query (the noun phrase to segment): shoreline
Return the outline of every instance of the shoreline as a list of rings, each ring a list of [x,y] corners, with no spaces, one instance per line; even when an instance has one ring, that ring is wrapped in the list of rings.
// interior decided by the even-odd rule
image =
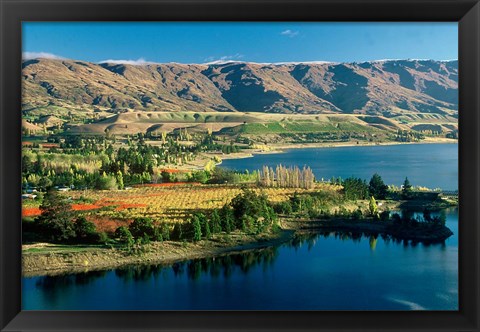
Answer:
[[[182,261],[227,255],[261,249],[281,244],[293,238],[295,231],[290,229],[286,229],[274,234],[270,234],[257,237],[235,234],[232,241],[223,242],[222,234],[211,240],[203,240],[196,243],[185,243],[172,241],[156,242],[147,245],[146,252],[139,254],[130,254],[121,249],[98,248],[77,252],[73,251],[67,252],[61,252],[29,253],[22,249],[22,277],[50,276],[81,273],[93,271],[115,269],[132,265],[161,264],[167,265]],[[46,246],[56,246],[48,244]]]
[[[384,142],[363,142],[359,144],[355,142],[307,143],[288,143],[265,145],[266,149],[259,148],[245,149],[240,152],[227,154],[216,152],[211,153],[205,152],[199,155],[200,157],[195,161],[191,161],[182,165],[167,167],[173,169],[184,172],[196,171],[203,170],[208,163],[215,157],[220,158],[220,162],[215,163],[216,166],[222,165],[223,160],[227,160],[253,158],[256,155],[277,154],[284,153],[288,150],[293,149],[328,148],[353,147],[365,147],[382,146],[405,145],[438,144],[458,144],[458,140],[443,138],[438,138],[434,139],[429,139],[418,142],[396,142],[392,141]]]
[[[359,221],[345,220],[297,220],[282,222],[283,229],[277,233],[264,234],[260,236],[250,236],[239,233],[232,233],[232,237],[228,239],[223,235],[216,235],[210,240],[203,240],[196,243],[168,241],[151,243],[145,247],[145,252],[132,254],[117,248],[98,248],[92,247],[84,251],[75,251],[79,246],[72,246],[70,251],[62,252],[49,251],[41,252],[27,252],[27,250],[40,246],[55,248],[55,245],[48,244],[24,245],[22,251],[22,277],[49,276],[80,273],[102,270],[110,270],[132,265],[142,265],[157,264],[166,265],[181,261],[211,257],[217,257],[226,255],[251,251],[279,245],[293,239],[295,235],[307,232],[342,232],[371,235],[385,235],[398,240],[428,243],[438,243],[444,241],[453,234],[447,226],[438,225],[420,230],[395,225],[390,221],[385,222],[366,220]]]
[[[343,142],[321,143],[296,143],[272,145],[274,147],[281,149],[311,148],[326,148],[349,147],[354,147],[377,146],[404,145],[410,145],[433,144],[458,144],[458,140],[452,139],[430,139],[417,142],[398,142],[394,141],[380,142],[363,142],[358,144],[354,142]]]
[[[411,145],[434,144],[458,144],[458,140],[452,139],[432,139],[434,140],[429,140],[417,142],[370,142],[358,144],[351,142],[318,143],[288,143],[267,145],[272,149],[266,150],[258,149],[244,150],[245,152],[234,153],[226,155],[218,154],[211,154],[211,156],[219,156],[222,160],[251,158],[256,155],[285,153],[286,150],[294,149],[327,148],[356,147],[390,146],[397,145]],[[221,165],[220,161],[217,165]]]
[[[409,227],[394,225],[393,221],[362,221],[340,220],[333,221],[317,220],[311,220],[313,221],[301,222],[300,221],[298,231],[323,231],[360,233],[370,235],[382,235],[391,237],[391,238],[403,241],[410,241],[416,243],[441,243],[454,234],[448,227],[442,225],[433,225],[426,229],[420,230]]]

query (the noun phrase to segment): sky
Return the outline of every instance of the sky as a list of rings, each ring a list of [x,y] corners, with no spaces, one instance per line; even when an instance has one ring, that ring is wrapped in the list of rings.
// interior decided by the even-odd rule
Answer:
[[[458,58],[458,26],[457,22],[419,23],[338,23],[316,22],[310,23],[288,22],[89,22],[24,22],[22,26],[23,36],[23,59],[39,57],[56,58],[64,58],[94,62],[113,60],[135,64],[176,62],[181,63],[203,63],[228,60],[266,63],[314,61],[349,62],[357,62],[388,59],[422,59],[449,60]]]

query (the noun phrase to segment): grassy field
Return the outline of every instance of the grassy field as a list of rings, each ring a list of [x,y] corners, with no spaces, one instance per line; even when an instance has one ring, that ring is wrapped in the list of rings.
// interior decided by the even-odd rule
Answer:
[[[257,123],[244,124],[237,127],[225,129],[223,133],[238,133],[259,135],[264,134],[278,134],[301,133],[339,132],[341,131],[356,132],[367,132],[369,133],[382,132],[374,127],[353,122],[343,122],[301,121],[289,121],[287,122],[279,122]]]
[[[90,124],[72,127],[68,132],[75,133],[103,133],[105,129],[121,134],[130,134],[155,130],[165,131],[169,132],[178,128],[203,126],[197,128],[206,131],[209,127],[224,134],[265,134],[333,132],[343,131],[354,132],[381,132],[385,130],[389,131],[409,128],[392,119],[388,120],[382,117],[359,115],[329,115],[325,114],[319,115],[286,114],[245,113],[179,112],[130,112],[113,115]],[[379,129],[374,126],[382,123],[386,128]]]

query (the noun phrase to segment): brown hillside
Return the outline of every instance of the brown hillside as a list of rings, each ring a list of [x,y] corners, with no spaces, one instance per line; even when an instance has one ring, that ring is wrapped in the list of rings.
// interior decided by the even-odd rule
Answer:
[[[63,116],[72,112],[101,115],[133,111],[166,112],[240,112],[300,114],[354,113],[394,117],[411,114],[426,114],[457,118],[458,98],[458,62],[401,60],[338,64],[325,63],[273,64],[263,64],[235,62],[220,64],[150,64],[138,66],[123,64],[99,64],[70,60],[37,59],[23,62],[23,110],[35,116],[50,115]]]

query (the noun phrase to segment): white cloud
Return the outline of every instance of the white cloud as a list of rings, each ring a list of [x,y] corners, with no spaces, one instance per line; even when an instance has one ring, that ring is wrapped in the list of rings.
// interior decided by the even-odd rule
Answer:
[[[233,55],[226,55],[218,57],[212,56],[206,58],[205,57],[204,62],[210,63],[213,62],[217,63],[218,62],[225,62],[229,61],[238,60],[244,57],[245,56],[239,53],[237,53]]]
[[[282,31],[280,34],[284,36],[286,36],[292,38],[297,36],[298,34],[299,36],[299,31],[293,31],[289,29]]]
[[[110,59],[101,61],[98,63],[102,63],[121,64],[126,64],[130,65],[141,66],[150,64],[154,64],[154,62],[152,62],[146,61],[144,58],[140,58],[136,60],[120,60]]]
[[[41,58],[48,59],[58,59],[62,60],[67,58],[50,53],[44,52],[23,52],[22,56],[23,60],[28,60]]]

